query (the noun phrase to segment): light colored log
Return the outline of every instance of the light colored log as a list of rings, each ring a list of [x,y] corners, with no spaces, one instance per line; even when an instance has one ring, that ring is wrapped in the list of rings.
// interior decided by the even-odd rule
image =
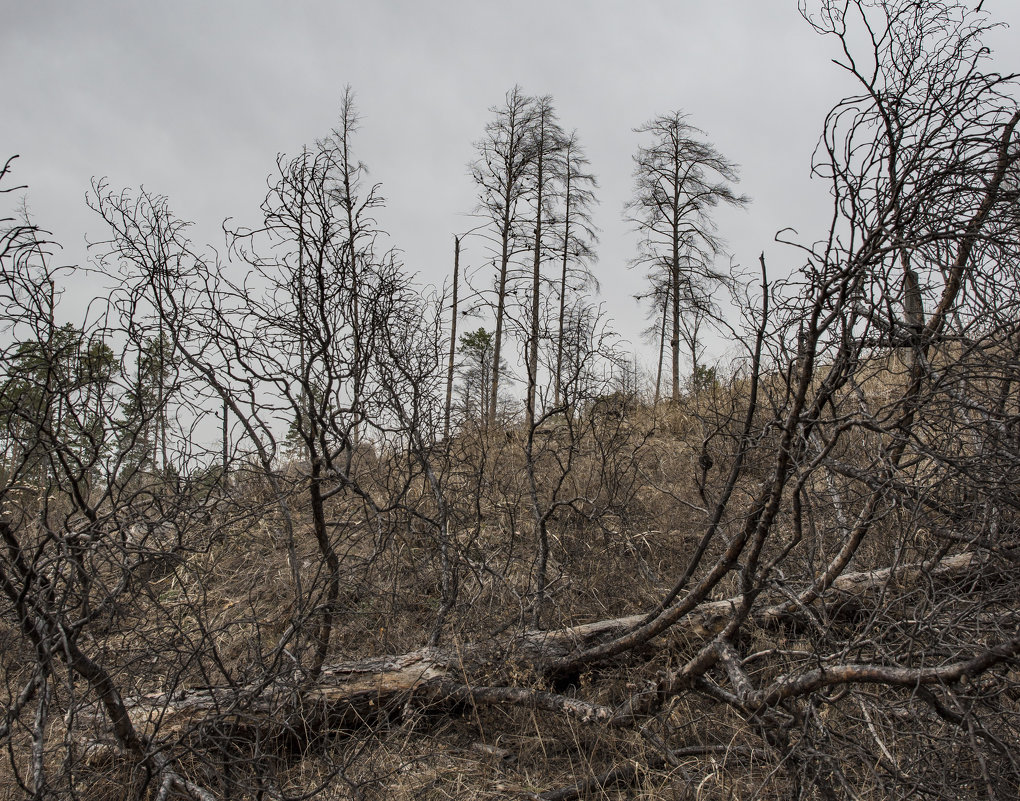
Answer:
[[[124,700],[132,722],[144,739],[166,741],[214,720],[239,730],[293,732],[301,727],[329,726],[336,728],[355,727],[419,693],[433,703],[447,699],[485,704],[517,705],[563,712],[587,723],[605,719],[607,710],[562,697],[521,688],[469,687],[463,679],[507,656],[537,666],[600,640],[620,635],[642,623],[647,615],[630,615],[552,630],[524,632],[498,655],[481,645],[463,645],[449,649],[425,648],[412,652],[326,666],[314,688],[302,688],[297,677],[289,684],[281,680],[267,686],[194,688],[172,693],[154,693]],[[907,587],[923,577],[948,578],[970,574],[986,563],[986,558],[969,552],[930,562],[845,574],[836,579],[822,598],[863,599],[870,593],[893,584]],[[722,630],[738,600],[734,598],[703,603],[661,636],[692,641],[704,639]],[[108,759],[117,749],[111,740],[82,742],[90,762]],[[783,602],[753,616],[758,623],[768,625],[790,618],[791,612]],[[95,725],[82,728],[92,732],[109,729],[98,707],[78,712],[81,723],[92,717]]]

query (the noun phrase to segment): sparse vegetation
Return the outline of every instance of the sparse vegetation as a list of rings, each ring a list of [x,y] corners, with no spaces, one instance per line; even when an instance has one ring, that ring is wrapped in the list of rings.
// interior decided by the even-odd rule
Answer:
[[[462,333],[456,404],[446,386],[452,358],[443,298],[417,288],[370,218],[382,198],[355,155],[358,115],[348,91],[336,130],[295,157],[280,157],[256,226],[230,230],[230,258],[214,261],[193,248],[165,197],[93,187],[90,202],[110,232],[94,249],[99,268],[118,279],[102,315],[72,326],[59,319],[60,280],[45,233],[28,218],[6,220],[0,237],[2,362],[0,381],[0,741],[5,747],[0,797],[169,799],[636,798],[746,799],[1011,798],[1020,793],[1020,588],[1015,579],[1020,543],[1020,211],[1020,119],[1013,77],[985,72],[984,14],[954,2],[821,2],[806,21],[834,41],[861,94],[841,100],[827,118],[814,165],[833,193],[832,227],[813,244],[793,243],[805,264],[787,279],[770,278],[764,256],[733,331],[743,355],[729,367],[701,362],[695,326],[687,391],[679,383],[679,241],[670,252],[675,370],[668,403],[639,392],[596,307],[563,298],[582,289],[594,239],[584,213],[595,185],[574,139],[554,129],[551,102],[513,90],[487,133],[474,171],[495,236],[494,332]],[[526,404],[510,402],[500,348],[516,336],[526,359]],[[507,289],[523,274],[535,294],[513,303]],[[512,132],[516,138],[503,166],[488,159]],[[13,159],[0,170],[0,192],[10,192]],[[535,119],[542,123],[542,159],[532,150]],[[503,168],[521,171],[495,189]]]

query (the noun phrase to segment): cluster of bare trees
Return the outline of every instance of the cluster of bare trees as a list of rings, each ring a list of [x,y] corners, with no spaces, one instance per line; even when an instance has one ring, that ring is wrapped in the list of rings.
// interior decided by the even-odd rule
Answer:
[[[576,303],[596,284],[589,267],[598,240],[590,218],[597,185],[575,131],[568,136],[559,124],[550,97],[528,97],[516,86],[501,106],[491,109],[494,116],[477,148],[481,157],[471,166],[479,194],[479,215],[492,243],[495,280],[493,364],[501,363],[507,322],[522,343],[526,380],[525,404],[530,421],[541,408],[577,405],[569,396],[571,350],[579,331],[591,330],[592,308]],[[659,400],[665,345],[669,334],[672,379],[670,397],[675,403],[681,396],[681,344],[690,355],[693,388],[705,366],[698,364],[706,346],[702,340],[705,323],[720,319],[719,292],[729,294],[739,286],[732,275],[714,266],[724,249],[711,214],[720,204],[745,205],[749,199],[736,193],[737,167],[716,150],[679,110],[656,117],[635,131],[651,137],[651,142],[640,146],[634,158],[634,196],[626,205],[628,217],[642,238],[634,265],[645,268],[650,289],[643,297],[649,298],[656,324],[659,353],[654,402]],[[554,342],[547,369],[551,376],[551,404],[538,403],[540,342]],[[486,406],[487,421],[493,422],[504,368],[491,368],[491,394]],[[557,268],[554,276],[547,275],[546,264]],[[544,308],[550,296],[556,303]]]
[[[555,343],[547,360],[552,379],[552,406],[577,405],[570,393],[577,381],[576,370],[571,370],[571,350],[584,347],[570,331],[590,324],[591,311],[577,306],[595,282],[588,265],[597,239],[590,217],[596,184],[576,132],[567,134],[559,122],[550,96],[529,97],[516,86],[507,95],[504,105],[492,109],[493,118],[477,146],[479,157],[470,168],[479,192],[478,212],[493,250],[493,262],[496,266],[491,384],[487,421],[492,424],[498,411],[500,383],[504,376],[504,343],[509,328],[522,343],[526,378],[525,403],[529,426],[540,412],[539,393],[540,348],[543,342]]]
[[[820,2],[801,11],[860,89],[829,113],[813,166],[832,191],[831,225],[815,243],[791,242],[804,265],[785,280],[770,279],[762,258],[760,286],[746,297],[745,360],[711,393],[680,393],[680,340],[686,340],[697,379],[700,327],[725,276],[711,266],[720,243],[708,213],[721,203],[740,204],[733,167],[677,112],[641,128],[655,140],[638,151],[633,215],[673,363],[672,404],[642,407],[612,386],[618,358],[596,308],[575,298],[591,281],[593,180],[576,137],[560,129],[551,101],[512,90],[486,130],[472,169],[493,257],[493,334],[481,328],[459,338],[463,380],[453,389],[457,335],[445,329],[446,300],[415,288],[372,216],[384,201],[355,155],[358,116],[349,91],[330,135],[277,162],[257,225],[229,229],[226,261],[196,250],[164,197],[94,185],[89,200],[110,233],[94,254],[116,288],[79,326],[59,321],[59,281],[46,234],[25,217],[5,219],[0,237],[3,366],[0,384],[0,645],[4,793],[34,797],[249,798],[488,796],[583,798],[632,787],[652,798],[1013,798],[1020,789],[1020,594],[1014,577],[1020,548],[1020,274],[1020,119],[1013,78],[988,71],[985,14],[953,1]],[[523,418],[499,411],[511,337],[527,373]],[[0,170],[0,191],[11,192],[11,160]]]

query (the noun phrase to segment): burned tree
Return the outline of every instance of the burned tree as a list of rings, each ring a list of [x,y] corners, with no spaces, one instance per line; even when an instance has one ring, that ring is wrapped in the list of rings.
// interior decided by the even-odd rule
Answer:
[[[524,206],[530,183],[534,157],[534,111],[532,98],[525,96],[519,87],[514,87],[507,95],[505,105],[491,110],[495,117],[486,127],[485,137],[476,144],[480,157],[470,168],[479,192],[479,212],[493,223],[493,243],[497,260],[497,279],[495,303],[494,362],[497,366],[492,373],[489,408],[491,416],[497,413],[501,374],[498,366],[503,358],[503,353],[511,261],[514,255],[526,249]]]
[[[708,309],[704,297],[716,288],[727,284],[727,276],[712,267],[721,245],[711,217],[711,211],[721,204],[744,205],[748,199],[736,194],[731,185],[737,181],[737,168],[703,138],[704,134],[690,123],[680,110],[657,117],[634,131],[652,136],[651,144],[641,146],[634,158],[635,193],[627,205],[629,218],[641,235],[641,251],[633,265],[647,268],[656,290],[650,295],[662,303],[664,319],[670,317],[672,372],[672,401],[680,399],[680,347],[682,319],[690,307],[702,316]],[[696,362],[697,344],[692,347]]]
[[[575,131],[564,141],[562,170],[561,217],[558,256],[561,268],[557,292],[559,301],[556,340],[556,354],[553,371],[554,377],[553,406],[559,407],[564,400],[563,393],[565,366],[565,345],[569,335],[570,321],[567,315],[568,299],[572,292],[598,287],[588,265],[594,257],[597,237],[590,214],[595,203],[596,178],[588,171],[589,163]]]

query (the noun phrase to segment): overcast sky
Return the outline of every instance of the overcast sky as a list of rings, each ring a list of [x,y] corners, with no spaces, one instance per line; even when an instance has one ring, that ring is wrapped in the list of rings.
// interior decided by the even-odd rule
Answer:
[[[641,274],[626,268],[638,241],[621,216],[632,188],[632,156],[641,139],[631,130],[659,113],[682,108],[726,156],[741,166],[740,190],[753,199],[747,210],[720,213],[719,226],[737,262],[752,267],[762,249],[776,274],[796,266],[796,254],[772,242],[776,230],[793,225],[810,241],[823,233],[827,197],[824,185],[809,180],[810,157],[826,112],[849,88],[832,59],[833,43],[814,35],[798,14],[796,0],[511,0],[379,0],[375,2],[258,0],[147,2],[0,0],[0,75],[4,81],[0,157],[18,153],[15,180],[29,185],[29,208],[63,245],[65,262],[85,262],[84,237],[100,238],[102,230],[83,202],[92,176],[106,176],[113,188],[143,186],[168,196],[178,216],[195,221],[193,239],[222,248],[221,222],[227,216],[252,224],[276,157],[326,134],[334,123],[343,86],[352,85],[363,120],[356,149],[388,201],[377,217],[410,268],[426,282],[441,284],[451,271],[453,234],[471,228],[476,195],[466,169],[493,107],[516,82],[529,94],[552,94],[564,128],[577,130],[601,185],[596,221],[602,232],[596,271],[617,330],[638,345],[644,314],[631,297],[642,289]],[[985,9],[1014,27],[998,32],[990,42],[1004,62],[999,69],[1020,67],[1020,1],[986,0]],[[483,244],[465,241],[463,261],[472,266],[484,263]]]

